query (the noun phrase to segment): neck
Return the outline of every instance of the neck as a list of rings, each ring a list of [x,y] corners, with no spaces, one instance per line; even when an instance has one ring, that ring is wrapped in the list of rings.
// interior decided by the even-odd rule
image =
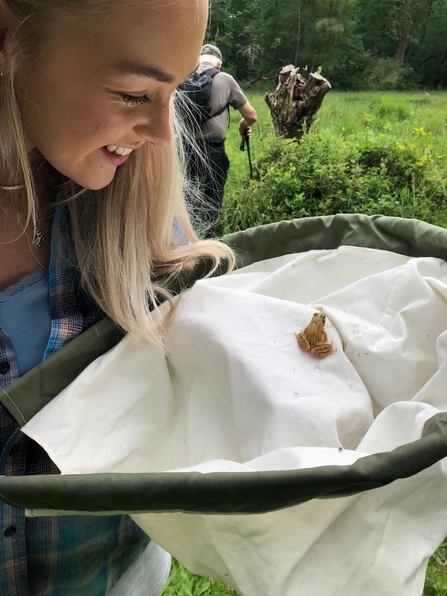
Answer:
[[[15,191],[8,191],[0,190],[0,290],[4,289],[18,281],[41,266],[49,263],[52,220],[57,190],[57,186],[50,169],[41,156],[37,155],[31,156],[32,173],[36,191],[36,223],[39,230],[45,239],[39,246],[34,245],[35,234],[33,222],[26,223],[29,215],[28,198],[25,188]],[[6,184],[10,185],[23,182],[23,180],[13,180],[9,175]],[[5,178],[0,178],[0,182],[4,182]]]
[[[34,184],[36,196],[35,212],[39,219],[39,212],[46,211],[53,206],[56,200],[57,191],[61,181],[60,175],[49,165],[39,152],[33,150],[30,155],[31,172]],[[6,190],[0,189],[0,201],[3,203],[11,203],[23,214],[28,215],[28,199],[25,187],[17,190]],[[0,169],[0,184],[7,186],[22,185],[24,182],[22,174],[4,174]]]

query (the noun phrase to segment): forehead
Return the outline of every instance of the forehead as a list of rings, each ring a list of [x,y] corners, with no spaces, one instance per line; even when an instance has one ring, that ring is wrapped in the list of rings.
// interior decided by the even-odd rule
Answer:
[[[118,28],[129,27],[138,29],[142,27],[151,29],[155,33],[155,29],[161,26],[163,30],[191,31],[196,25],[203,25],[203,19],[207,17],[208,0],[114,0],[109,9],[102,12],[103,28]]]
[[[78,14],[79,20],[68,20],[59,32],[57,44],[63,53],[82,53],[93,63],[102,69],[116,63],[131,62],[146,63],[170,71],[175,75],[186,70],[187,75],[195,66],[200,52],[206,25],[208,0],[115,0],[110,8],[88,16],[88,20],[82,21],[82,11]]]

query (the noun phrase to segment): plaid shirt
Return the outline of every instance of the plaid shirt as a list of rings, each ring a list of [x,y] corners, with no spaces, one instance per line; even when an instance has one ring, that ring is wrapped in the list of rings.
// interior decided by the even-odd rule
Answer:
[[[142,552],[150,540],[128,516],[75,516],[26,518],[23,509],[11,507],[0,501],[0,596],[104,596],[127,568]],[[73,253],[68,209],[60,205],[56,210],[53,228],[50,270],[50,298],[51,332],[44,359],[49,357],[100,319],[102,315],[95,303],[79,289],[79,281]],[[60,472],[40,446],[20,432],[11,416],[0,405],[0,475],[56,474]],[[5,388],[18,378],[18,365],[12,342],[0,327],[0,389]]]

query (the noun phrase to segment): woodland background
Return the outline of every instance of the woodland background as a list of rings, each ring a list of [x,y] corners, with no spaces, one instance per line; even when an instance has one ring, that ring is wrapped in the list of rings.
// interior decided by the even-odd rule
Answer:
[[[438,89],[447,87],[447,0],[212,0],[206,38],[207,42],[217,45],[223,52],[225,70],[241,82],[276,76],[283,65],[292,64],[310,72],[320,70],[336,90],[408,90],[420,88]]]

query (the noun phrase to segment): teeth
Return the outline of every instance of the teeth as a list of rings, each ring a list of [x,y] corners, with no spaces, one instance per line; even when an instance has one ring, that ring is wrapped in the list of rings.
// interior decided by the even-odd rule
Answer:
[[[105,148],[110,152],[115,153],[121,156],[125,156],[130,154],[133,150],[113,145],[109,145]]]

